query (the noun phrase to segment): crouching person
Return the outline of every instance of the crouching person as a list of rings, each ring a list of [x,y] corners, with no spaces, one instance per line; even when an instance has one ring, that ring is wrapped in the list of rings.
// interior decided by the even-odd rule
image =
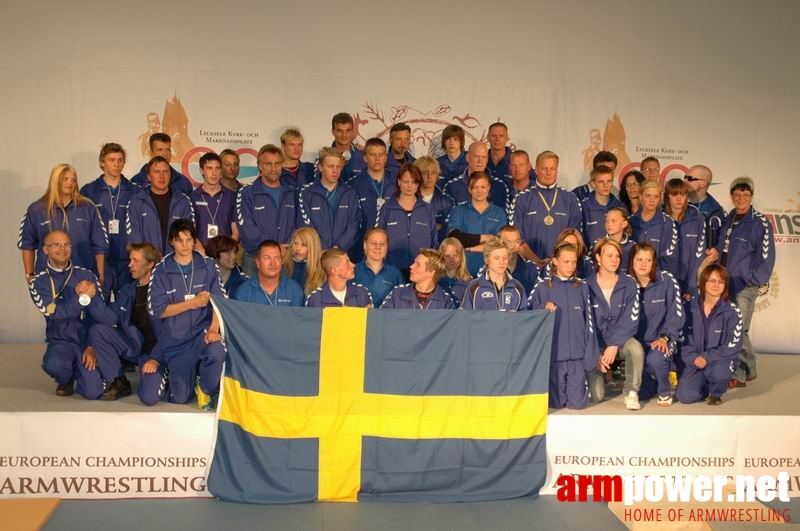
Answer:
[[[95,351],[91,341],[93,326],[114,326],[114,316],[104,303],[101,289],[97,277],[89,270],[74,265],[70,262],[72,243],[66,232],[55,230],[45,236],[43,252],[48,258],[45,267],[34,275],[28,286],[33,301],[45,317],[46,325],[46,348],[42,364],[43,370],[57,382],[56,396],[69,396],[75,392],[88,399],[98,399],[120,372],[120,362],[116,356]]]
[[[700,296],[690,302],[684,341],[681,352],[685,367],[678,386],[677,399],[683,403],[698,402],[708,397],[707,405],[719,405],[736,367],[743,340],[743,325],[741,311],[729,302],[728,289],[729,276],[725,268],[715,263],[705,268],[701,273],[698,284]]]
[[[112,353],[124,362],[129,362],[139,367],[140,374],[144,363],[150,359],[156,343],[156,337],[147,308],[147,296],[153,269],[161,260],[161,254],[152,244],[145,242],[136,242],[128,245],[129,262],[128,267],[133,280],[118,290],[118,296],[110,306],[116,317],[116,327],[94,327],[89,334],[96,351]],[[120,373],[101,398],[105,400],[114,400],[131,395],[131,386],[124,374]],[[138,395],[142,394],[141,377]]]
[[[140,399],[147,405],[153,405],[163,398],[175,403],[186,403],[196,397],[200,409],[212,409],[217,395],[225,352],[219,332],[219,323],[209,303],[211,295],[226,297],[215,262],[193,250],[197,238],[195,226],[190,219],[180,219],[173,222],[169,230],[169,241],[175,251],[166,256],[154,269],[148,293],[148,310],[156,335],[157,344],[148,360],[141,367]]]

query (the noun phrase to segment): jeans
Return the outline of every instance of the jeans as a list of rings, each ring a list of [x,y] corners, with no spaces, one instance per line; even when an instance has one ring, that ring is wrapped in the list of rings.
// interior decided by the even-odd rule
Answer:
[[[742,315],[744,333],[742,350],[740,353],[740,358],[734,373],[734,378],[739,381],[743,382],[747,380],[755,379],[757,375],[757,362],[756,355],[753,351],[749,335],[749,330],[751,322],[758,290],[758,286],[748,286],[735,295],[735,303],[740,310]]]
[[[645,353],[643,345],[636,339],[632,337],[627,340],[618,351],[617,358],[625,360],[625,379],[623,389],[623,395],[625,396],[632,391],[638,393],[641,387]],[[600,402],[604,399],[605,393],[605,382],[602,374],[598,369],[594,369],[588,374],[587,378],[592,401],[596,403]]]

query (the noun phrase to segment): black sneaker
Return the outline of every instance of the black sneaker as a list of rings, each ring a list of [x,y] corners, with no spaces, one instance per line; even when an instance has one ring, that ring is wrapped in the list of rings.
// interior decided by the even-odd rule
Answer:
[[[707,403],[708,405],[712,406],[716,406],[720,405],[722,401],[720,397],[710,396],[709,397]]]
[[[130,381],[123,375],[115,379],[118,383],[119,398],[130,396],[132,394],[132,390]]]
[[[114,401],[127,396],[130,396],[132,392],[130,383],[126,377],[122,376],[114,379],[105,392],[101,395],[100,399],[104,401]]]
[[[119,392],[119,388],[118,379],[114,379],[109,385],[105,391],[100,397],[100,400],[107,401],[114,401],[120,398]]]
[[[63,384],[58,385],[55,392],[56,396],[71,396],[74,392],[74,379],[70,379],[69,381]]]

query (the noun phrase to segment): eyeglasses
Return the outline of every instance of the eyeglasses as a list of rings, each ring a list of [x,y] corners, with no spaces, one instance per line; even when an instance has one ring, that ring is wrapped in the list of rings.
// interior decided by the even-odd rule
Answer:
[[[60,249],[67,249],[72,247],[72,244],[68,242],[55,242],[45,245],[48,247],[54,247]]]
[[[704,180],[702,178],[698,178],[690,175],[684,175],[683,179],[688,182],[692,182]]]

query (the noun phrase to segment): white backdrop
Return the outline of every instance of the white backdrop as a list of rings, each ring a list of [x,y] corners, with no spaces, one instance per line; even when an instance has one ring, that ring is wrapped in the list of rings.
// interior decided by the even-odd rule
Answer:
[[[534,154],[549,148],[561,154],[561,183],[572,187],[584,181],[583,151],[590,147],[590,131],[597,128],[606,143],[617,144],[633,163],[652,153],[662,158],[662,168],[676,164],[671,176],[683,175],[681,167],[703,162],[715,172],[714,195],[729,209],[727,184],[739,174],[756,179],[756,207],[778,219],[778,262],[772,292],[760,300],[753,327],[756,349],[800,353],[800,321],[791,302],[800,292],[800,282],[790,266],[800,257],[800,188],[796,181],[795,131],[800,120],[800,41],[795,37],[800,11],[798,2],[742,0],[700,2],[612,1],[535,1],[457,2],[408,0],[402,3],[357,0],[335,5],[314,1],[287,3],[136,2],[116,5],[90,0],[74,5],[49,1],[4,5],[0,10],[5,29],[0,34],[0,119],[0,179],[3,183],[0,275],[7,279],[0,289],[0,341],[42,341],[43,320],[29,301],[16,245],[18,224],[25,207],[43,193],[51,167],[63,160],[77,166],[80,185],[98,176],[98,149],[104,141],[117,141],[128,149],[126,175],[133,176],[144,161],[139,138],[148,132],[148,113],[155,113],[164,128],[175,122],[175,104],[165,113],[166,103],[176,97],[187,118],[177,120],[183,135],[194,147],[258,149],[265,142],[277,143],[280,132],[289,125],[301,127],[306,139],[306,159],[330,140],[330,116],[339,110],[358,114],[361,137],[384,133],[395,121],[406,121],[414,127],[414,153],[423,155],[446,123],[461,123],[474,138],[484,138],[487,126],[498,118],[508,124],[512,143]],[[172,161],[191,170],[198,156],[182,158],[185,145]],[[255,172],[252,157],[244,155],[242,175]]]

